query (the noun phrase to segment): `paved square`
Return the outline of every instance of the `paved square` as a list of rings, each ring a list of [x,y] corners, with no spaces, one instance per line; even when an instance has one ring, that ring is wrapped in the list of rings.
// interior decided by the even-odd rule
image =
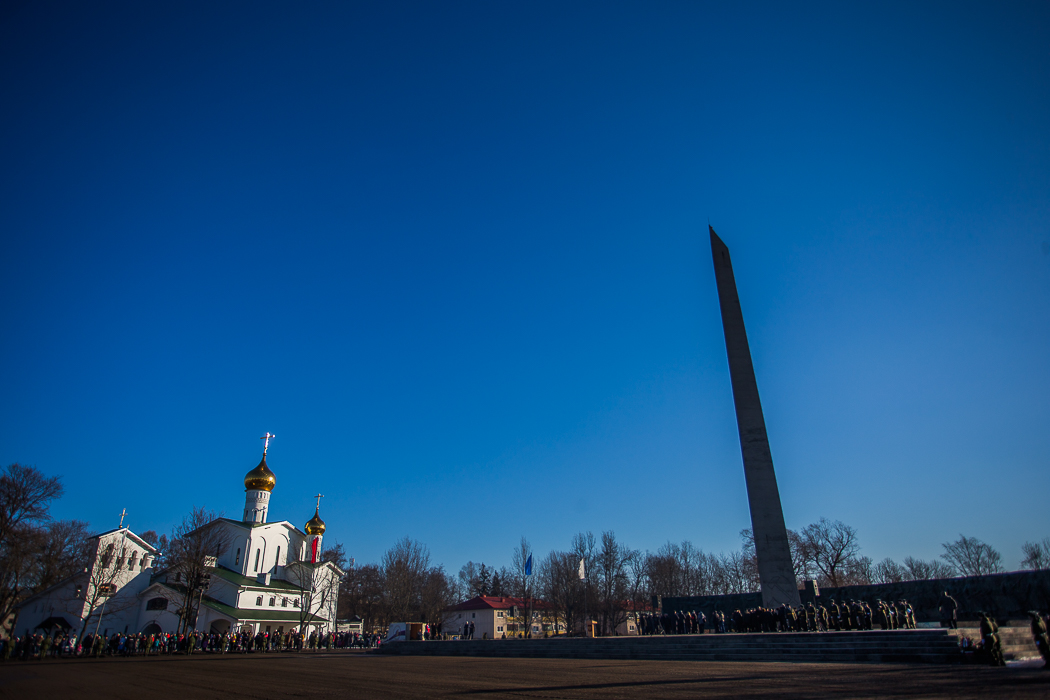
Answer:
[[[111,700],[282,698],[418,698],[422,697],[614,699],[623,698],[858,698],[891,696],[897,698],[1050,698],[1050,673],[1033,666],[1002,669],[968,666],[807,664],[423,657],[387,657],[354,653],[211,656],[0,663],[0,698],[104,698]]]

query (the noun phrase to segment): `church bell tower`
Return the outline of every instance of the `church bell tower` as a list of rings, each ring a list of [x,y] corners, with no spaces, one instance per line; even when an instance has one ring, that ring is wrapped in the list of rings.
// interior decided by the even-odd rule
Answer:
[[[267,432],[261,439],[265,441],[262,459],[256,467],[247,473],[244,479],[246,494],[246,500],[242,521],[248,523],[266,523],[270,496],[276,482],[275,474],[268,467],[266,460],[269,440],[276,436]]]

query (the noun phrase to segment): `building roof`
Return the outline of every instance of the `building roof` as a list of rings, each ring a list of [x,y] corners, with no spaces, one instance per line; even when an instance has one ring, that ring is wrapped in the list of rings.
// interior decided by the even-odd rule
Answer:
[[[255,588],[276,589],[294,591],[301,591],[300,587],[281,579],[271,578],[269,585],[260,582],[257,578],[245,576],[221,566],[217,566],[209,570],[210,573],[238,586],[250,588]]]
[[[503,596],[479,596],[449,608],[450,611],[474,610],[484,609],[505,610],[515,606],[525,607],[526,603],[522,598]],[[541,601],[533,599],[532,602],[534,607],[540,607]]]
[[[256,528],[278,525],[282,525],[287,529],[291,530],[301,535],[305,538],[305,534],[289,521],[274,521],[262,523],[255,523],[245,522],[226,517],[222,517],[205,524],[202,528],[211,526],[221,521],[238,526],[248,530]]]
[[[128,537],[141,547],[155,555],[159,554],[159,550],[155,547],[147,542],[127,528],[116,528],[93,535],[88,539],[97,539],[110,534],[125,531]]]

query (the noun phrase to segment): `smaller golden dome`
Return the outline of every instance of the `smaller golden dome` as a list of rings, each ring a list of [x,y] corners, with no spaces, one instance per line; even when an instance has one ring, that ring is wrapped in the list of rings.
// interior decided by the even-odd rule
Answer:
[[[305,532],[309,535],[323,535],[326,528],[324,521],[319,516],[319,509],[317,509],[313,518],[305,524]]]
[[[268,467],[264,455],[259,465],[247,473],[244,479],[245,490],[263,490],[272,492],[276,482],[275,474]]]

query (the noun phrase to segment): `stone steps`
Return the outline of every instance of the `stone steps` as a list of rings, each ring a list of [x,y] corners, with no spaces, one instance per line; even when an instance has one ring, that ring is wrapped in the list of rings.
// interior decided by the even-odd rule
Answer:
[[[1041,657],[1032,637],[1030,627],[1000,627],[999,634],[1004,657],[1008,660],[1017,660]],[[975,641],[980,640],[980,631],[978,627],[961,627],[955,630],[947,630],[951,635],[960,638],[965,636]]]
[[[692,660],[697,661],[778,661],[805,663],[829,662],[858,663],[914,662],[921,663],[958,663],[962,661],[958,635],[938,630],[867,631],[855,632],[697,635],[643,637],[563,638],[540,640],[490,640],[403,642],[380,646],[379,654],[558,658]]]

